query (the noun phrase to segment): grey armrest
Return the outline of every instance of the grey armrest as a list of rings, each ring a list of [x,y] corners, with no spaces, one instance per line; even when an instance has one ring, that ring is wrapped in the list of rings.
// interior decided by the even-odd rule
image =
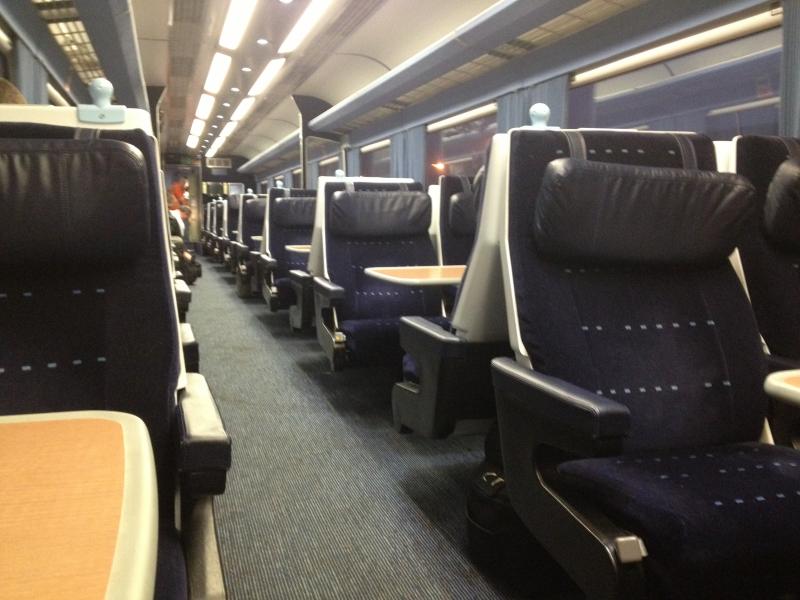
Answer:
[[[184,280],[175,280],[174,283],[175,293],[179,304],[184,304],[188,305],[191,301],[192,294],[191,290],[188,285]]]
[[[178,419],[180,434],[180,447],[178,467],[183,487],[193,496],[219,494],[224,491],[227,471],[231,464],[231,439],[226,431],[212,395],[204,377],[195,373],[186,373],[187,386],[179,392],[178,411]]]
[[[400,343],[405,350],[413,355],[418,352],[433,353],[443,356],[449,356],[453,353],[460,354],[459,349],[465,345],[463,340],[440,326],[424,317],[416,316],[401,317],[399,328]]]
[[[515,414],[515,419],[528,421],[535,430],[535,436],[540,442],[552,445],[574,453],[591,455],[598,442],[610,440],[618,441],[628,434],[630,423],[630,414],[628,408],[622,404],[559,379],[540,374],[521,366],[509,358],[499,358],[492,361],[493,377],[498,403],[508,404],[505,412]]]
[[[277,260],[269,255],[261,253],[258,258],[259,263],[265,268],[270,271],[277,269]]]
[[[306,271],[298,269],[294,269],[289,271],[289,276],[291,280],[302,285],[310,284],[313,283],[313,276]]]
[[[339,301],[345,299],[345,289],[326,279],[321,277],[314,277],[314,290],[330,301]]]

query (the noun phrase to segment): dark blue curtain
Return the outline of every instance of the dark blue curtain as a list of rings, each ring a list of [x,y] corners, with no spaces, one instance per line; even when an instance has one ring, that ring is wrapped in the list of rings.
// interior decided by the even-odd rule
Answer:
[[[800,0],[783,0],[783,46],[781,76],[781,89],[780,134],[788,136],[800,137],[800,73],[797,68],[800,63]]]
[[[346,166],[345,168],[347,176],[358,176],[360,173],[360,153],[359,148],[355,147],[356,148],[347,148],[346,153]]]
[[[529,110],[532,105],[538,102],[542,102],[550,106],[551,114],[549,126],[565,127],[567,114],[567,94],[569,87],[569,75],[563,75],[558,77],[515,91],[500,97],[497,102],[498,106],[497,116],[498,132],[505,132],[512,128],[530,124],[529,119]]]

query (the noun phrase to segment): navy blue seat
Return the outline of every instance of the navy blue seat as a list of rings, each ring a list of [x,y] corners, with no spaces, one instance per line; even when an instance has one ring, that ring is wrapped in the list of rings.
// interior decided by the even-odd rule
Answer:
[[[242,205],[239,215],[238,240],[232,244],[236,265],[235,275],[236,279],[236,290],[239,297],[246,298],[260,292],[260,278],[256,277],[257,269],[257,258],[260,252],[261,244],[261,238],[267,201],[265,195],[246,194],[242,199]]]
[[[289,307],[290,326],[295,330],[303,330],[311,327],[315,319],[314,313],[315,309],[313,276],[321,273],[314,272],[315,256],[319,257],[321,263],[321,250],[316,256],[317,249],[312,247],[307,264],[301,268],[292,269],[289,273],[289,282],[293,292],[292,303]],[[324,200],[326,206],[335,192],[344,190],[349,188],[355,191],[384,191],[404,189],[422,190],[422,186],[418,183],[383,180],[376,181],[354,180],[345,181],[340,179],[332,181],[319,180],[323,186]],[[315,244],[316,235],[322,231],[316,229],[316,224],[311,236],[311,245]]]
[[[343,367],[346,362],[365,364],[376,363],[399,364],[402,356],[397,331],[399,319],[402,315],[441,316],[441,295],[430,288],[397,285],[367,275],[363,270],[372,266],[404,266],[436,264],[436,255],[428,233],[431,219],[431,200],[424,192],[383,192],[337,191],[325,207],[325,262],[328,278],[315,277],[315,296],[318,338],[335,369]]]
[[[440,192],[439,217],[439,233],[443,264],[457,265],[466,264],[473,246],[479,209],[479,188],[483,179],[481,175],[473,180],[465,177],[441,176],[439,180]]]
[[[202,376],[187,375],[189,386],[176,397],[180,352],[177,317],[155,140],[139,130],[101,130],[77,139],[75,128],[8,123],[0,125],[0,251],[0,415],[93,409],[129,412],[144,420],[152,443],[158,483],[160,531],[156,590],[161,598],[186,598],[187,584],[183,550],[178,542],[175,513],[176,488],[179,484],[187,517],[197,497],[222,492],[230,456],[230,441],[225,433],[198,440],[186,420],[222,426]],[[184,401],[187,394],[195,396],[190,407]],[[190,530],[188,517],[184,522],[184,534]]]
[[[215,204],[213,219],[213,229],[211,253],[213,259],[218,262],[222,262],[223,258],[223,242],[225,235],[224,223],[227,205],[227,201],[222,199],[218,199]]]
[[[297,269],[306,270],[307,253],[293,252],[286,249],[286,245],[306,245],[310,244],[316,201],[315,190],[301,189],[272,188],[269,192],[265,226],[266,236],[266,251],[260,258],[263,297],[273,312],[291,307],[296,300],[289,276],[290,271]]]
[[[509,322],[518,360],[496,359],[493,364],[505,473],[512,503],[530,530],[590,597],[655,597],[688,598],[761,597],[797,589],[796,563],[800,555],[800,467],[800,453],[758,443],[769,405],[762,388],[767,369],[752,308],[728,258],[755,215],[754,189],[743,177],[705,172],[715,168],[712,141],[702,136],[622,132],[542,132],[523,130],[510,133],[508,248],[507,268],[517,312]]]
[[[800,362],[800,232],[797,228],[797,216],[800,212],[800,203],[797,196],[800,185],[797,178],[800,170],[797,158],[800,153],[800,139],[765,136],[744,136],[736,140],[736,171],[750,180],[756,190],[757,212],[752,224],[739,249],[749,292],[760,330],[771,353],[783,358]]]
[[[238,235],[238,230],[239,216],[243,199],[242,194],[233,194],[228,197],[226,205],[226,216],[224,223],[222,238],[220,242],[222,251],[222,261],[231,274],[235,274],[236,262],[235,257],[233,254],[233,244]]]
[[[438,438],[450,435],[459,420],[493,418],[495,414],[494,397],[491,381],[490,362],[492,358],[511,354],[506,340],[466,340],[462,333],[452,328],[449,318],[431,319],[403,317],[399,325],[400,344],[406,352],[402,360],[403,380],[394,385],[392,393],[393,419],[396,430],[403,432],[412,430],[418,434]],[[472,185],[466,178],[440,177],[441,196],[439,230],[444,264],[467,264],[468,268],[483,199],[483,167]],[[460,285],[442,290],[447,314],[454,314]],[[487,276],[485,285],[492,285]]]

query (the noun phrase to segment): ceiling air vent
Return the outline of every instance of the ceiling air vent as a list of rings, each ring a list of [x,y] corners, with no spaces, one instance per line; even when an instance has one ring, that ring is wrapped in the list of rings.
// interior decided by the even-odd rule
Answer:
[[[232,163],[230,158],[206,158],[206,167],[214,169],[228,169],[232,168]]]

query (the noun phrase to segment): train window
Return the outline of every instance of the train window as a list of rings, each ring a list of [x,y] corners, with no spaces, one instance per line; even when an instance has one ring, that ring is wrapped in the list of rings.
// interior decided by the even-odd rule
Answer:
[[[363,176],[376,177],[391,177],[391,171],[390,163],[391,155],[391,148],[389,140],[385,140],[362,147],[360,151],[360,173]]]
[[[497,129],[496,104],[493,103],[432,124],[428,125],[426,137],[426,184],[431,185],[437,183],[439,175],[474,176],[484,163],[486,150]]]
[[[319,163],[319,176],[334,176],[336,171],[336,170],[340,168],[339,163],[340,163],[338,155],[321,160]]]
[[[279,184],[284,187],[288,187],[286,185],[285,176],[281,175],[282,176],[277,176],[273,178],[273,184],[274,186],[278,186]]]
[[[292,184],[293,186],[295,181],[300,181],[300,176],[302,173],[301,174],[300,169],[299,167],[296,169],[292,169]]]
[[[715,139],[729,139],[740,134],[778,134],[780,71],[782,48],[782,28],[777,27],[675,57],[632,71],[571,89],[568,96],[568,127],[632,128],[658,130],[675,130],[704,132]]]

